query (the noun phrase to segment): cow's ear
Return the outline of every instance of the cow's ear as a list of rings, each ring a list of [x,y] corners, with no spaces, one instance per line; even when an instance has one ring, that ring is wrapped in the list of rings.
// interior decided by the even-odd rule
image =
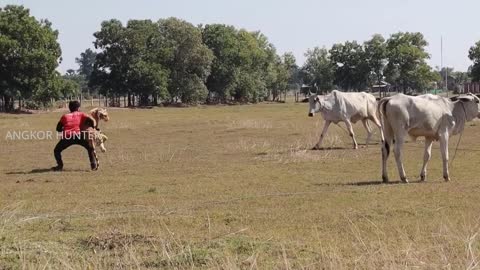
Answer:
[[[317,95],[315,98],[315,102],[319,102],[320,100],[320,99]]]

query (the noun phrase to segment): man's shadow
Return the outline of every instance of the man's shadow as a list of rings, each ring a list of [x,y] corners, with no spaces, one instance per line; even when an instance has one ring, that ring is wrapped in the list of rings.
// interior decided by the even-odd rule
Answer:
[[[41,169],[33,169],[30,171],[17,171],[7,172],[6,175],[19,175],[36,174],[47,173],[51,172],[53,173],[58,173],[50,168],[43,168]],[[63,172],[86,172],[87,170],[76,169],[66,170],[64,168]]]
[[[334,146],[330,146],[332,147],[319,147],[321,148],[315,147],[308,149],[307,150],[315,151],[319,151],[334,150],[341,150],[352,149],[350,148]]]

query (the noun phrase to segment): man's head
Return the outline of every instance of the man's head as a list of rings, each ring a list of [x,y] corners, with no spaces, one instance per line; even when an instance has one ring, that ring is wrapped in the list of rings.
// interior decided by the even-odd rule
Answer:
[[[69,108],[70,112],[74,112],[78,111],[80,107],[80,103],[77,101],[70,101],[69,104]]]

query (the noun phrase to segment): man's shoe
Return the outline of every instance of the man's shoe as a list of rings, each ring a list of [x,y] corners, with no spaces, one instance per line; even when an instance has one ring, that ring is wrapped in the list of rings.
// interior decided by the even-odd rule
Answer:
[[[51,170],[56,171],[62,171],[63,170],[63,166],[57,166],[59,165],[56,166],[51,168]]]

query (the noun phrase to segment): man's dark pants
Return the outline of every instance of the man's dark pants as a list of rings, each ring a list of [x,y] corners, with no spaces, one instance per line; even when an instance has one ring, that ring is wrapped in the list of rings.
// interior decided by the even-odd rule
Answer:
[[[54,155],[59,168],[63,168],[63,163],[61,155],[62,151],[73,145],[79,145],[83,147],[87,150],[91,166],[92,169],[97,167],[97,164],[95,156],[95,151],[93,147],[91,147],[87,138],[89,136],[83,133],[79,135],[66,136],[59,141],[54,149]]]

